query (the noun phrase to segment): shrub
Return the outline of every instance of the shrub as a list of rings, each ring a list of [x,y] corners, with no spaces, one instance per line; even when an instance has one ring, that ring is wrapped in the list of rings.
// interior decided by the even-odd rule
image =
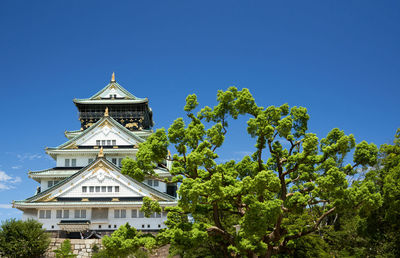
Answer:
[[[19,220],[11,219],[2,222],[0,229],[0,256],[9,257],[39,257],[45,253],[48,248],[50,241],[50,239],[48,235],[42,227],[42,224],[34,220],[29,220],[25,221]]]

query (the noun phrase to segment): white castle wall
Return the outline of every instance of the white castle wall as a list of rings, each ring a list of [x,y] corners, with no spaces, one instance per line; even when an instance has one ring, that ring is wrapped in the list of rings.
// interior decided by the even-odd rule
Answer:
[[[58,223],[62,220],[90,220],[91,222],[89,229],[92,230],[114,230],[127,223],[139,230],[158,230],[166,227],[164,223],[167,218],[164,212],[159,215],[154,214],[149,218],[144,217],[140,219],[139,209],[141,208],[138,207],[134,209],[131,207],[123,207],[119,208],[108,208],[108,218],[96,221],[91,219],[92,215],[91,212],[91,208],[79,208],[86,210],[86,218],[75,218],[75,208],[69,208],[69,218],[56,218],[56,211],[62,208],[54,209],[42,209],[46,211],[49,210],[51,211],[51,218],[39,218],[40,210],[35,211],[35,214],[28,215],[25,211],[22,218],[24,220],[31,219],[35,219],[42,223],[44,229],[51,231],[60,230]],[[114,210],[119,210],[123,209],[126,210],[126,218],[114,218]],[[136,210],[137,218],[132,218],[132,212]]]

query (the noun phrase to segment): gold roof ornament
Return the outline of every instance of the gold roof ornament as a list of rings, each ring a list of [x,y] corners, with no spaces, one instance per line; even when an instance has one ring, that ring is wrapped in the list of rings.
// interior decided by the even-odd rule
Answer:
[[[115,77],[115,73],[114,72],[112,73],[111,82],[116,82]]]
[[[100,158],[104,157],[103,148],[104,147],[101,147],[99,153],[98,154],[98,158]]]
[[[109,115],[108,107],[106,107],[104,114],[105,117],[108,117]]]

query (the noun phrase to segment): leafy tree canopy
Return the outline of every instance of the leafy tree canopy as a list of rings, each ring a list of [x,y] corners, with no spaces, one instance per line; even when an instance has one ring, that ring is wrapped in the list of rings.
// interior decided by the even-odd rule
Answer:
[[[341,130],[336,128],[330,131],[324,138],[320,139],[314,134],[308,132],[309,115],[304,107],[291,107],[287,104],[278,107],[272,106],[265,108],[257,105],[249,90],[232,87],[225,91],[219,90],[217,96],[217,106],[211,107],[205,106],[195,113],[199,103],[195,94],[187,96],[184,109],[187,113],[188,123],[182,118],[176,119],[167,131],[159,129],[140,145],[136,160],[124,159],[122,172],[140,180],[149,177],[157,178],[154,168],[168,156],[168,147],[173,145],[177,153],[172,157],[171,182],[180,182],[178,207],[169,208],[167,224],[168,228],[159,235],[160,242],[171,243],[170,254],[179,254],[185,257],[226,257],[230,256],[251,257],[255,255],[269,257],[274,254],[287,253],[296,248],[302,239],[322,227],[324,221],[330,214],[346,209],[363,208],[367,213],[381,204],[381,193],[376,193],[374,184],[362,183],[349,184],[348,178],[358,173],[357,167],[373,166],[377,161],[377,147],[364,141],[357,144],[353,135],[347,135]],[[254,152],[251,156],[245,156],[239,161],[217,162],[219,150],[223,144],[229,128],[229,121],[242,115],[248,116],[247,127],[248,135],[256,141]],[[348,154],[354,151],[352,164],[346,164],[351,158]]]
[[[0,256],[5,257],[41,257],[41,255],[45,253],[48,248],[50,241],[48,234],[42,228],[42,224],[34,220],[29,220],[25,221],[12,219],[2,222],[0,230]]]
[[[138,255],[146,257],[144,250],[141,250],[142,247],[148,250],[153,249],[156,243],[155,237],[150,234],[143,234],[139,232],[134,228],[127,223],[125,225],[121,226],[109,236],[103,236],[102,242],[104,249],[94,255],[93,257],[120,257],[118,258],[128,257],[132,255]]]

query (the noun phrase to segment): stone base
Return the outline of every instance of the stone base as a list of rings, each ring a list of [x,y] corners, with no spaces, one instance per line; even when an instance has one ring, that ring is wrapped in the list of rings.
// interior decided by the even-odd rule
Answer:
[[[96,245],[100,248],[102,248],[102,244],[101,239],[69,239],[71,243],[71,247],[73,251],[73,254],[77,254],[77,258],[91,257],[93,253],[93,246]],[[55,257],[55,253],[53,251],[59,248],[66,238],[53,238],[52,236],[48,251],[45,253],[44,257],[53,258]],[[167,245],[153,251],[154,252],[148,256],[151,258],[164,258],[168,257],[169,245]]]
[[[100,248],[102,247],[101,239],[69,239],[71,243],[71,247],[73,251],[73,254],[77,254],[77,258],[90,257],[92,256],[93,250],[93,246],[96,245]],[[53,251],[59,248],[63,242],[64,242],[65,238],[51,238],[51,240],[48,251],[45,253],[45,257],[55,257],[55,253]]]

